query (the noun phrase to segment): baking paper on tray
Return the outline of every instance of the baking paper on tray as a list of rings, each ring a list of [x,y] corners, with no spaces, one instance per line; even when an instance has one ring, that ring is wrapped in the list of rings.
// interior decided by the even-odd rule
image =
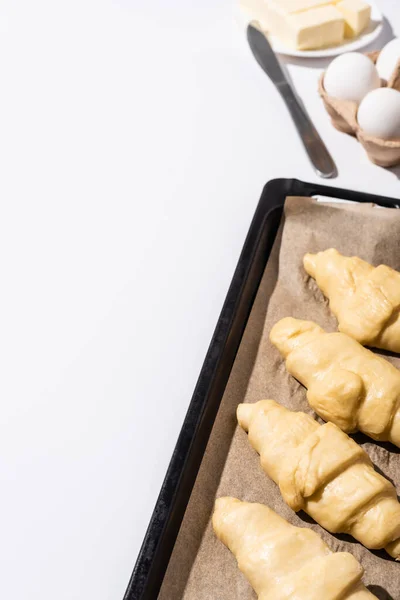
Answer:
[[[280,319],[287,316],[313,320],[329,331],[337,330],[337,323],[316,284],[305,272],[302,266],[303,254],[334,247],[346,255],[356,255],[376,265],[384,263],[400,271],[400,211],[359,204],[323,204],[307,198],[287,198],[285,206],[285,215],[272,251],[220,408],[159,596],[159,600],[256,600],[256,595],[237,567],[235,558],[213,533],[210,522],[215,498],[226,495],[249,501],[265,503],[294,525],[311,528],[318,532],[333,550],[351,552],[365,568],[364,582],[380,600],[400,600],[400,566],[383,551],[371,552],[349,536],[329,534],[303,512],[296,514],[284,503],[277,487],[262,471],[258,455],[249,445],[246,434],[237,426],[235,413],[238,403],[273,398],[291,410],[301,410],[313,415],[306,401],[304,388],[286,373],[283,360],[269,341],[270,328]],[[378,469],[400,489],[400,451],[388,444],[376,444],[358,433],[355,438],[366,450]],[[387,359],[400,368],[400,358],[385,355]]]

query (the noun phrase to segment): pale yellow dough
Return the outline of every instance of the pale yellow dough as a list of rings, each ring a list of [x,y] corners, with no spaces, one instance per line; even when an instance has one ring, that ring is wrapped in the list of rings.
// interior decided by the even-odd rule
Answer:
[[[318,535],[310,529],[294,527],[265,505],[245,502],[229,497],[217,499],[213,519],[213,525],[216,535],[231,551],[237,559],[239,568],[247,578],[261,600],[371,600],[377,597],[368,591],[362,583],[363,568],[350,553],[333,553]]]
[[[330,300],[330,308],[338,320],[340,331],[349,335],[364,345],[368,345],[400,353],[400,273],[385,265],[375,267],[357,257],[347,257],[342,255],[334,248],[315,254],[305,254],[304,259],[304,267],[308,274],[315,279],[322,292]]]
[[[400,507],[395,489],[392,483],[376,472],[368,456],[362,448],[332,423],[321,425],[304,413],[290,411],[271,400],[265,400],[252,404],[240,404],[237,413],[239,424],[249,435],[249,442],[260,455],[262,468],[277,484],[286,503],[295,511],[304,510],[323,527],[333,533],[348,533],[370,549],[384,548],[394,558],[400,558]]]
[[[324,420],[333,422],[346,432],[354,432],[359,430],[376,440],[389,441],[400,447],[400,371],[383,358],[375,354],[344,333],[327,333],[314,322],[295,319],[290,317],[281,320],[271,330],[270,339],[286,360],[286,369],[308,389],[307,398],[310,405]]]

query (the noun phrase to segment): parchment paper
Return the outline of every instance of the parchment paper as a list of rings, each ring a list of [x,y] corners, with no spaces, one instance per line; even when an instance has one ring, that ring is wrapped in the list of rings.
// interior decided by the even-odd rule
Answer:
[[[369,205],[329,205],[303,198],[287,198],[285,208],[285,215],[269,261],[238,353],[181,528],[158,600],[254,600],[256,595],[238,569],[233,555],[213,534],[210,522],[215,498],[226,494],[244,500],[265,503],[294,525],[309,527],[317,531],[334,551],[350,551],[365,567],[364,582],[380,600],[400,600],[400,564],[394,562],[384,551],[372,552],[348,536],[329,534],[304,513],[295,514],[282,500],[278,488],[261,469],[259,458],[248,442],[247,436],[237,425],[235,414],[238,403],[272,398],[289,408],[313,414],[305,398],[305,389],[287,373],[279,353],[269,342],[269,332],[274,323],[286,316],[313,320],[329,331],[335,331],[338,327],[326,301],[313,280],[308,277],[302,266],[302,257],[307,252],[317,252],[333,246],[346,255],[356,255],[376,265],[384,263],[400,271],[400,210],[379,208]],[[392,481],[400,492],[400,453],[393,445],[375,443],[358,433],[355,438],[366,450],[379,470]],[[400,369],[400,358],[385,356]]]

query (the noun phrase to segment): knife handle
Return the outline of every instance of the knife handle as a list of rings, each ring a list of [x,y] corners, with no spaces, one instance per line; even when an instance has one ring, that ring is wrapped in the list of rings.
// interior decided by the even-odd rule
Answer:
[[[285,101],[302,141],[311,162],[318,175],[324,178],[329,178],[336,175],[336,167],[330,154],[305,110],[299,101],[288,83],[277,86],[282,97]]]

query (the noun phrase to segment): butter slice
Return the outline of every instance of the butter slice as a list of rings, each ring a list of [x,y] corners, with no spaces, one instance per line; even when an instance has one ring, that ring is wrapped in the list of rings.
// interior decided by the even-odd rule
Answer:
[[[338,45],[344,40],[344,29],[345,23],[342,13],[332,5],[319,6],[309,10],[288,14],[283,11],[284,3],[269,2],[265,5],[268,7],[268,13],[265,21],[268,25],[268,31],[280,38],[286,45],[301,50],[306,50]]]
[[[295,49],[304,50],[314,49],[338,45],[344,41],[345,21],[343,13],[336,8],[335,2],[339,1],[343,3],[348,0],[240,0],[243,7],[252,12],[256,20],[260,23],[261,29],[270,33],[278,38],[286,45]]]
[[[314,8],[331,4],[335,0],[240,0],[241,6],[252,14],[253,18],[261,24],[261,28],[265,31],[271,32],[275,29],[279,30],[285,27],[284,20],[292,14],[309,10]]]
[[[275,6],[275,9],[279,9],[283,13],[289,14],[293,14],[306,11],[315,8],[326,5],[333,4],[335,0],[270,0],[265,2]]]
[[[371,16],[371,6],[361,0],[341,0],[336,4],[336,8],[341,12],[345,20],[345,37],[350,38],[357,36],[368,27]]]

